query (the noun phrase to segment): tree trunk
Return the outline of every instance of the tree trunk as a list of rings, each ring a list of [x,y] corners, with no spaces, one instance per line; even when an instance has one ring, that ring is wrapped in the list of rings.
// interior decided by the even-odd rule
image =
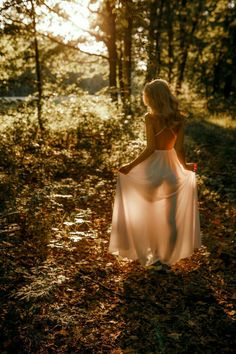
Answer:
[[[193,22],[192,23],[192,27],[189,35],[187,37],[186,28],[186,24],[187,20],[186,11],[182,18],[182,23],[180,20],[180,30],[181,34],[180,39],[180,47],[182,50],[182,54],[180,57],[180,61],[178,66],[178,70],[176,86],[176,92],[178,93],[181,91],[184,78],[185,69],[187,61],[189,48],[193,38],[194,33],[196,29],[200,15],[202,9],[203,1],[205,0],[199,0],[199,4],[195,18]],[[187,2],[186,0],[182,0],[182,4],[183,8],[186,8],[186,4]]]
[[[108,58],[109,64],[109,85],[111,97],[113,101],[117,101],[118,100],[117,87],[117,60],[116,51],[113,45],[112,45],[108,48],[109,60]]]
[[[186,43],[187,42],[182,53],[181,59],[178,70],[177,85],[176,84],[177,92],[180,92],[182,87],[182,84],[184,80],[184,74],[188,56],[188,52],[190,44],[190,42],[192,38],[196,28],[198,20],[197,20],[193,22],[192,29],[190,34],[190,38],[189,42],[187,39]]]
[[[105,43],[107,47],[109,56],[109,85],[110,89],[111,97],[113,101],[117,101],[118,99],[117,86],[117,60],[116,29],[116,14],[114,10],[115,9],[114,4],[111,0],[107,0],[105,4],[106,9],[107,13],[107,17],[109,32],[106,40]]]
[[[162,17],[163,13],[164,0],[159,1],[159,0],[154,1],[150,2],[149,11],[149,32],[148,61],[147,70],[146,81],[151,81],[149,80],[155,79],[157,73],[159,75],[161,71],[161,49],[160,45],[161,41]],[[159,9],[159,14],[158,12]]]
[[[33,30],[34,53],[35,63],[36,78],[37,92],[37,114],[38,122],[41,133],[45,130],[42,117],[42,82],[41,69],[39,51],[38,43],[36,26],[35,9],[33,0],[31,0],[31,15]]]
[[[173,8],[171,8],[170,0],[167,0],[166,3],[166,9],[167,17],[166,15],[167,21],[167,25],[168,43],[168,80],[170,84],[172,80],[173,70],[174,57],[173,50],[173,40],[174,36],[173,31]]]
[[[155,78],[156,70],[156,66],[155,62],[156,58],[155,51],[155,35],[157,16],[158,0],[154,0],[156,1],[151,1],[149,5],[149,21],[148,42],[148,46],[147,50],[148,58],[147,66],[146,79],[147,82]]]
[[[182,83],[184,75],[185,61],[187,58],[187,53],[186,55],[187,50],[187,46],[184,41],[187,41],[186,34],[186,29],[187,17],[186,13],[187,11],[186,7],[187,3],[187,0],[182,0],[181,5],[181,7],[179,17],[179,23],[180,37],[180,41],[179,45],[181,53],[180,56],[180,60],[178,64],[177,75],[176,87],[176,91],[177,93],[181,91]]]
[[[156,52],[156,72],[159,77],[161,70],[161,40],[162,22],[163,10],[164,0],[162,0],[160,3],[158,21],[157,20],[156,38],[156,44],[155,48]]]
[[[118,61],[118,67],[119,85],[119,91],[122,103],[125,101],[125,91],[124,82],[123,65],[123,50],[121,46],[119,50]],[[122,42],[119,44],[122,45]]]
[[[132,68],[132,27],[133,29],[132,8],[129,6],[133,4],[131,3],[125,3],[125,18],[127,21],[127,27],[125,27],[124,32],[124,68],[123,72],[124,76],[125,92],[125,107],[126,113],[130,114],[131,112],[131,88],[132,82],[131,84]]]

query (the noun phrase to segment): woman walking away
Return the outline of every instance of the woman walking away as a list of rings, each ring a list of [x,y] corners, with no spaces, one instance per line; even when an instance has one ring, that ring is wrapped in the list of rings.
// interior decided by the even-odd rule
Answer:
[[[183,258],[188,257],[201,245],[199,215],[197,203],[197,193],[195,171],[196,164],[186,163],[183,145],[184,139],[184,119],[178,108],[178,101],[171,91],[167,82],[161,79],[156,79],[145,85],[143,93],[143,100],[149,111],[145,116],[147,145],[143,152],[132,162],[120,168],[113,211],[112,228],[109,248],[109,252],[133,260],[139,260],[142,265],[149,265],[158,261],[171,265]]]

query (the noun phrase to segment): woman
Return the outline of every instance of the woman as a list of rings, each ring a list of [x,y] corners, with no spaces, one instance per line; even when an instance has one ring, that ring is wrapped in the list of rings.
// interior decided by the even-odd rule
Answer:
[[[112,221],[112,229],[109,248],[109,252],[134,260],[139,260],[142,265],[149,265],[159,261],[168,264],[172,264],[183,258],[190,256],[194,250],[201,246],[199,216],[197,204],[197,194],[195,172],[196,163],[186,164],[183,146],[184,138],[184,120],[178,108],[178,101],[172,93],[167,82],[161,79],[150,81],[144,88],[143,99],[149,111],[145,116],[147,145],[145,149],[135,160],[120,168],[119,172]]]

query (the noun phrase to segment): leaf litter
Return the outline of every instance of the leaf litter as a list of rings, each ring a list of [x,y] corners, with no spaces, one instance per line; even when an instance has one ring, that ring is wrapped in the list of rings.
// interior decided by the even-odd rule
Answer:
[[[185,259],[170,267],[159,264],[144,268],[137,263],[114,257],[107,252],[116,179],[115,169],[129,157],[136,155],[141,147],[139,125],[125,124],[135,136],[130,144],[122,129],[122,120],[119,129],[111,124],[112,142],[102,135],[103,143],[99,149],[101,135],[92,130],[81,143],[71,144],[69,153],[65,149],[59,153],[63,163],[56,166],[49,155],[56,155],[56,147],[48,145],[42,168],[51,176],[49,181],[44,173],[35,184],[35,190],[38,183],[49,186],[47,191],[40,186],[39,195],[30,205],[22,200],[15,210],[5,208],[1,215],[0,245],[2,250],[1,267],[1,300],[0,349],[5,353],[144,353],[216,353],[220,347],[220,353],[233,353],[235,346],[235,288],[233,282],[236,262],[235,251],[235,191],[230,171],[235,169],[233,159],[235,151],[228,155],[229,146],[235,141],[235,131],[198,120],[192,120],[187,131],[188,148],[187,152],[189,160],[199,159],[198,183],[203,245],[191,258]],[[17,182],[22,184],[22,198],[28,198],[29,186],[35,176],[26,174],[25,180]],[[215,156],[215,151],[209,143],[216,135],[219,153]],[[27,216],[26,208],[36,211],[36,220]],[[88,165],[87,153],[92,157],[95,151],[100,154],[99,159],[93,158]],[[80,154],[87,139],[88,149]],[[112,143],[112,157],[108,158]],[[28,226],[37,222],[35,229]],[[227,132],[228,140],[222,138]],[[43,193],[47,194],[43,200]]]

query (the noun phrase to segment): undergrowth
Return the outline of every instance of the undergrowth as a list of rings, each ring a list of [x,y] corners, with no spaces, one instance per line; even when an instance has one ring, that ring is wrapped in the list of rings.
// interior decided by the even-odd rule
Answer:
[[[186,133],[187,160],[199,162],[198,179],[199,203],[204,247],[190,259],[184,260],[168,272],[156,268],[144,269],[136,263],[128,263],[115,259],[107,253],[113,199],[116,181],[116,168],[135,157],[144,145],[144,119],[142,115],[126,116],[107,98],[85,95],[51,99],[44,102],[45,134],[39,135],[34,104],[22,102],[18,105],[6,103],[1,107],[0,176],[0,219],[1,223],[0,238],[2,253],[0,278],[1,284],[1,298],[0,349],[7,353],[67,353],[139,353],[214,352],[220,347],[222,353],[230,353],[235,312],[233,305],[236,296],[231,284],[236,262],[233,252],[234,241],[233,218],[235,199],[234,177],[235,135],[234,121],[230,114],[208,113],[203,101],[188,105],[189,117]]]

